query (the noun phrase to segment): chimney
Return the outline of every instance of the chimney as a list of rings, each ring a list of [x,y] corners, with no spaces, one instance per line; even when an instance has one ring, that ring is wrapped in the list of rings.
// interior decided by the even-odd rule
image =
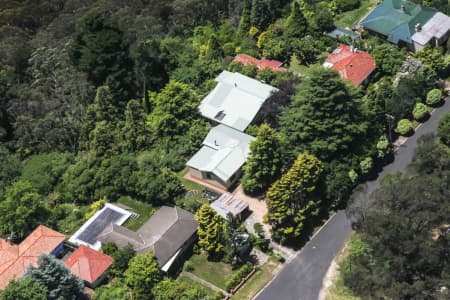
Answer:
[[[415,28],[416,32],[420,32],[422,29],[420,22],[419,24],[418,22],[415,26]]]
[[[235,81],[234,86],[237,87],[237,83]]]
[[[400,11],[404,13],[405,13],[405,6],[402,4],[400,7]]]
[[[354,48],[352,44],[350,47],[350,51],[353,53],[354,52]]]
[[[214,144],[215,146],[219,146],[216,140],[214,140]]]

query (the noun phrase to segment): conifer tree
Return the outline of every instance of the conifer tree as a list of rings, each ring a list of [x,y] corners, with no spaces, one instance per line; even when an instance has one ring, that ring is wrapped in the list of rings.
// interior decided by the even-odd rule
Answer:
[[[283,147],[282,142],[276,131],[266,124],[263,124],[259,129],[255,140],[250,145],[250,154],[246,164],[244,167],[244,174],[241,182],[245,192],[251,195],[257,195],[265,191],[269,186],[280,174],[283,161]]]
[[[208,252],[209,256],[215,256],[221,253],[224,246],[223,240],[225,236],[226,232],[226,222],[221,216],[217,214],[211,206],[205,204],[200,207],[195,216],[195,219],[198,223],[198,228],[197,232],[199,239],[198,243],[201,248]]]
[[[238,29],[238,34],[241,36],[247,35],[246,34],[250,28],[251,24],[250,17],[252,3],[251,0],[244,0],[242,13],[241,16]]]
[[[268,208],[268,221],[273,225],[273,229],[281,234],[283,238],[287,238],[298,237],[302,232],[304,225],[309,219],[317,214],[319,210],[320,201],[317,194],[316,188],[320,184],[322,172],[324,170],[322,162],[315,157],[306,153],[299,155],[289,171],[271,186],[266,195],[266,201]]]
[[[61,261],[46,254],[42,254],[39,258],[37,268],[30,265],[23,278],[30,278],[43,285],[48,290],[47,299],[51,300],[55,299],[80,299],[83,294],[84,286],[83,281],[71,272],[69,268]]]
[[[296,2],[294,2],[293,5],[291,13],[288,18],[286,24],[284,31],[285,36],[290,39],[295,38],[301,38],[305,36],[307,31],[308,26],[307,21],[304,15],[301,10],[300,5]]]

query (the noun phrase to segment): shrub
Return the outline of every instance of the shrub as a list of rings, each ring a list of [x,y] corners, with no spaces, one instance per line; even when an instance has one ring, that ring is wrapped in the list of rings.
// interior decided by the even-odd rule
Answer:
[[[439,121],[438,134],[438,135],[442,143],[449,147],[450,147],[450,113],[448,113]]]
[[[378,151],[377,154],[378,158],[382,159],[383,158],[389,153],[389,142],[386,136],[382,135],[378,141],[376,146]]]
[[[368,174],[372,168],[373,166],[373,161],[371,157],[367,157],[361,161],[360,164],[361,173],[364,174]]]
[[[358,173],[353,169],[351,169],[348,173],[348,175],[350,179],[353,182],[351,183],[355,183],[357,181],[358,177]]]
[[[264,237],[264,229],[262,224],[260,223],[254,223],[253,227],[256,234],[260,237]]]
[[[414,119],[419,121],[423,119],[428,115],[428,111],[427,106],[422,103],[416,103],[412,113],[414,118]]]
[[[237,272],[233,274],[231,278],[226,282],[226,290],[229,291],[231,290],[239,284],[243,278],[244,278],[251,272],[253,267],[251,263],[247,263],[241,267]]]
[[[190,261],[188,261],[186,262],[184,267],[185,271],[190,272],[194,271],[194,264]]]
[[[411,122],[407,119],[403,119],[399,121],[397,125],[397,130],[399,134],[403,135],[407,135],[413,130]]]
[[[360,5],[360,0],[335,0],[338,11],[343,12],[355,9],[359,7]]]
[[[435,105],[439,103],[442,99],[442,93],[440,89],[432,89],[427,93],[426,102],[429,105]]]

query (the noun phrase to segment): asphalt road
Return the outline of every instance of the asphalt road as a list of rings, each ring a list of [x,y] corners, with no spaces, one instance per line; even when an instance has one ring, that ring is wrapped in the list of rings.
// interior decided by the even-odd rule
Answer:
[[[333,259],[343,246],[344,243],[352,231],[350,222],[347,218],[344,211],[338,211],[328,222],[302,249],[290,263],[283,268],[283,269],[263,291],[256,296],[255,300],[316,300],[322,287],[323,279]],[[439,119],[446,113],[450,111],[450,98],[447,98],[446,104],[435,111],[428,121],[420,126],[412,137],[408,138],[407,142],[400,147],[396,154],[394,162],[384,167],[376,180],[367,182],[367,187],[363,192],[359,192],[354,196],[361,201],[370,193],[379,186],[379,180],[387,174],[399,171],[403,172],[411,160],[417,145],[417,139],[421,136],[428,133],[436,132]]]

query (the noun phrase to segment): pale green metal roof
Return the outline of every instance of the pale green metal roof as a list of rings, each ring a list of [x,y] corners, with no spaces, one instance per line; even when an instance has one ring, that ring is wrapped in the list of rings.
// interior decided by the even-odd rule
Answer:
[[[188,161],[186,165],[201,171],[210,172],[214,174],[223,181],[226,182],[238,171],[245,162],[249,153],[250,142],[254,140],[255,138],[237,130],[221,124],[210,130],[203,142],[203,147]]]
[[[278,90],[274,87],[238,73],[224,71],[215,79],[218,83],[217,86],[203,99],[199,107],[200,113],[207,118],[226,125],[241,131],[244,131],[252,121],[267,98],[274,92]]]
[[[360,23],[363,27],[370,30],[381,34],[387,36],[388,41],[396,44],[402,41],[409,44],[412,43],[411,38],[415,33],[415,25],[418,24],[424,25],[437,11],[431,8],[426,7],[404,0],[385,0],[375,7]]]

